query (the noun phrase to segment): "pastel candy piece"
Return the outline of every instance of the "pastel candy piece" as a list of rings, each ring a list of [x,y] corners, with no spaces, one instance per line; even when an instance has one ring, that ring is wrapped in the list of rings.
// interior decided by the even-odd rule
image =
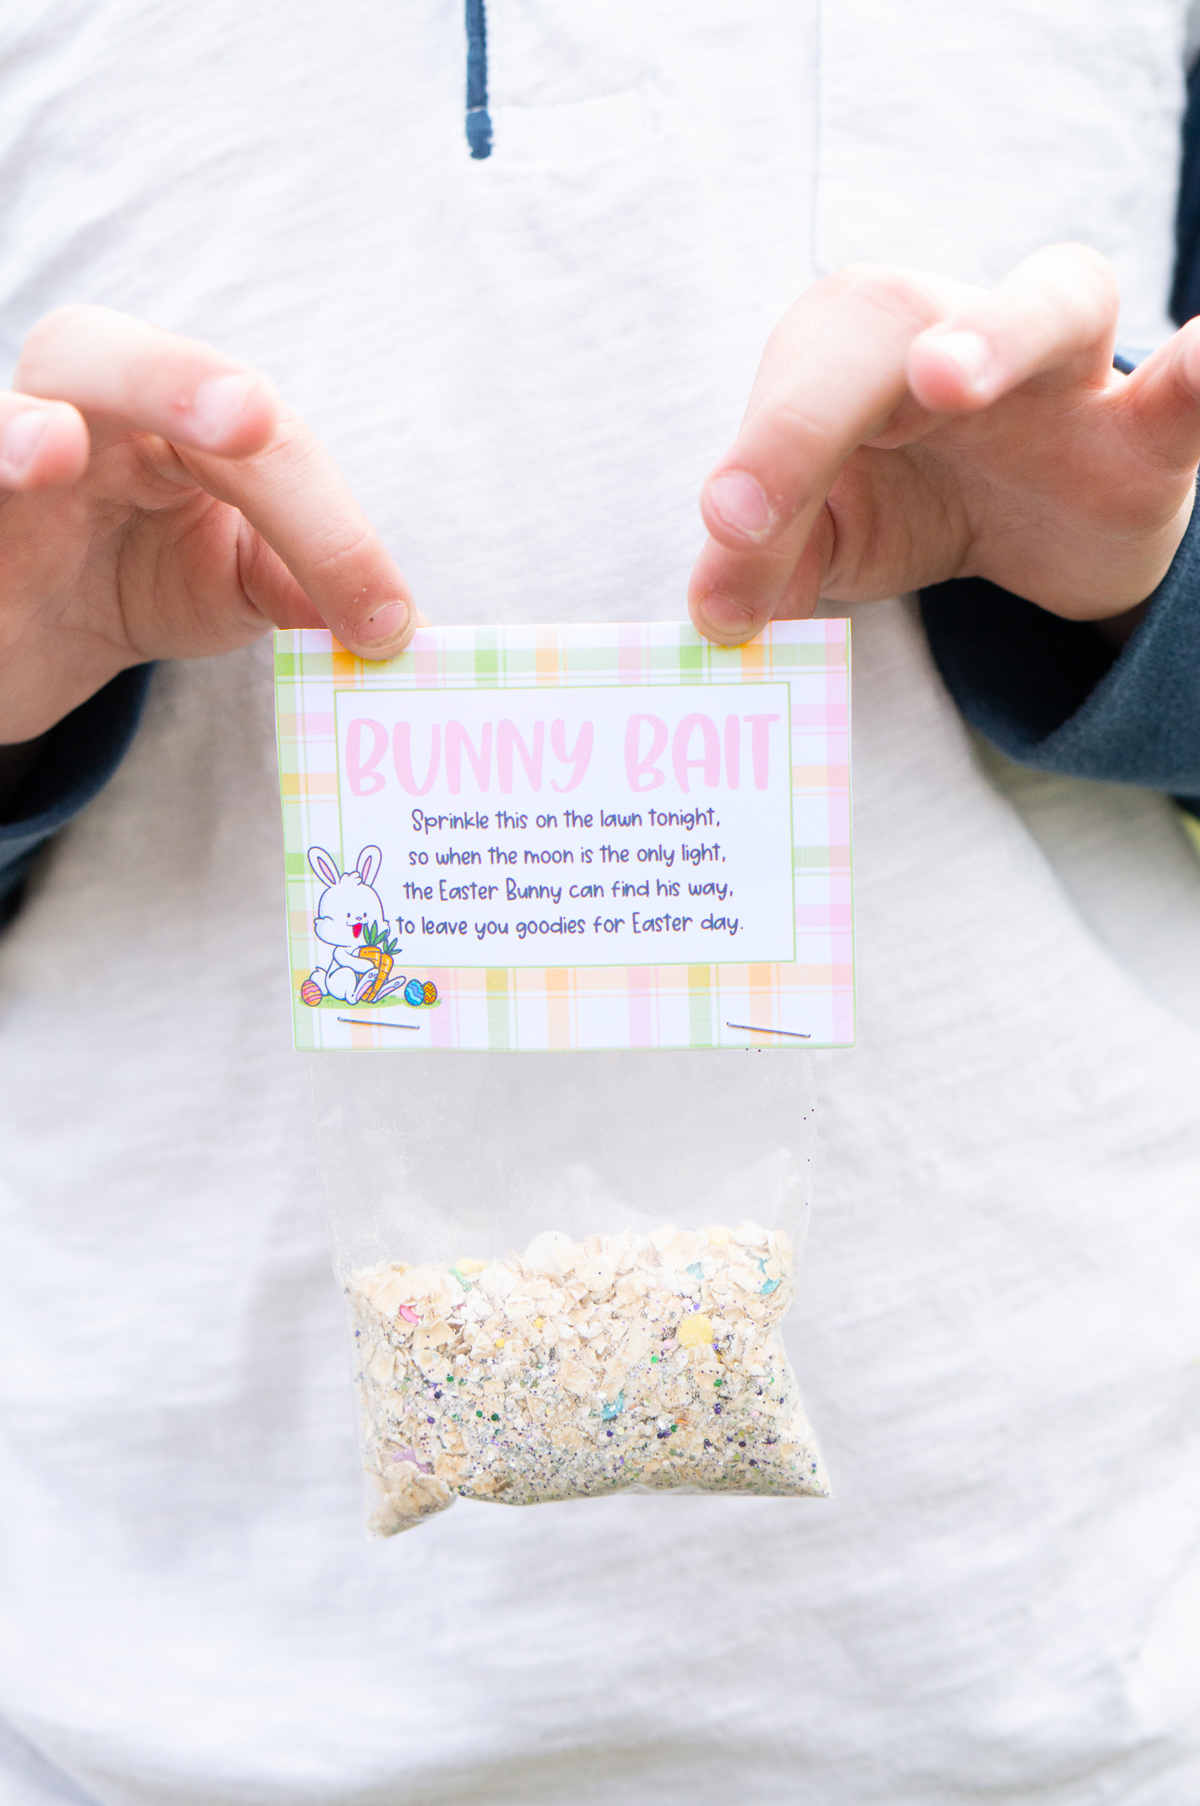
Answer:
[[[300,988],[300,997],[305,1004],[311,1007],[316,1007],[321,1001],[323,993],[319,985],[312,978],[306,978]]]
[[[425,988],[423,982],[417,979],[412,979],[406,984],[404,992],[405,1002],[413,1007],[419,1007],[423,1004]]]
[[[392,1455],[393,1463],[404,1462],[409,1463],[425,1474],[431,1472],[431,1464],[421,1461],[416,1451],[411,1448],[395,1450]]]
[[[701,1312],[694,1312],[684,1317],[677,1331],[676,1339],[679,1347],[691,1347],[711,1343],[713,1336],[713,1329],[710,1317]]]

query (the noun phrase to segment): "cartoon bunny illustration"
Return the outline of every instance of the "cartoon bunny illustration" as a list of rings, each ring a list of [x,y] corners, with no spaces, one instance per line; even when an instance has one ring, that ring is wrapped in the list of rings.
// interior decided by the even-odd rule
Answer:
[[[396,947],[387,938],[387,920],[380,897],[372,885],[383,856],[376,846],[367,846],[360,852],[355,869],[342,874],[330,854],[320,847],[309,848],[308,859],[313,870],[327,886],[319,900],[314,925],[317,938],[333,950],[327,966],[315,969],[301,987],[302,1001],[315,1006],[326,995],[349,1004],[376,1002],[404,986],[404,976],[390,977]]]

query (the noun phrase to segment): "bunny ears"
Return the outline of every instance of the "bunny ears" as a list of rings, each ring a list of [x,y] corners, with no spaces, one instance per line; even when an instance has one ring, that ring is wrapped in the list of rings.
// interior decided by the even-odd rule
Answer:
[[[341,879],[342,875],[330,854],[320,847],[311,847],[308,853],[308,860],[315,874],[328,886],[335,886]],[[367,846],[360,852],[355,870],[358,878],[364,885],[371,886],[381,864],[382,856],[380,849],[375,846]]]
[[[381,850],[374,845],[363,848],[358,857],[356,868],[358,876],[364,885],[371,886],[382,862]]]

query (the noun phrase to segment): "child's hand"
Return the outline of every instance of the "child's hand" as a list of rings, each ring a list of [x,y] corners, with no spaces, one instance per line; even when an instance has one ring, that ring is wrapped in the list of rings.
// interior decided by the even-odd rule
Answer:
[[[1110,367],[1118,298],[1112,270],[1089,248],[1062,244],[1030,256],[991,292],[908,271],[854,265],[816,284],[784,317],[768,344],[738,438],[704,485],[701,508],[710,535],[693,572],[688,601],[698,630],[720,643],[740,643],[775,618],[808,617],[821,594],[840,601],[877,599],[954,577],[980,575],[1064,617],[1099,620],[1118,616],[1146,598],[1165,574],[1189,521],[1200,449],[1200,320],[1192,321],[1127,378]]]
[[[253,640],[270,626],[329,626],[342,642],[364,657],[391,656],[409,640],[417,618],[408,587],[314,433],[284,409],[266,378],[198,342],[182,339],[107,309],[79,305],[54,312],[36,327],[23,348],[12,393],[0,397],[0,740],[11,744],[41,734],[120,671],[144,660],[216,654]]]

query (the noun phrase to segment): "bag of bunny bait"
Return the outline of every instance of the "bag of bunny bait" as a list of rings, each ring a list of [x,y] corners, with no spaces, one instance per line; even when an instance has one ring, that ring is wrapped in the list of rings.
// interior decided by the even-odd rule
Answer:
[[[296,1047],[311,1053],[313,1125],[338,1274],[348,1306],[370,1529],[389,1536],[464,1498],[516,1505],[588,1497],[623,1489],[825,1496],[829,1483],[782,1339],[807,1228],[814,1116],[811,1049],[853,1042],[853,963],[849,831],[848,623],[779,623],[753,644],[727,651],[676,625],[426,630],[390,664],[360,664],[322,631],[279,633],[276,678]]]

